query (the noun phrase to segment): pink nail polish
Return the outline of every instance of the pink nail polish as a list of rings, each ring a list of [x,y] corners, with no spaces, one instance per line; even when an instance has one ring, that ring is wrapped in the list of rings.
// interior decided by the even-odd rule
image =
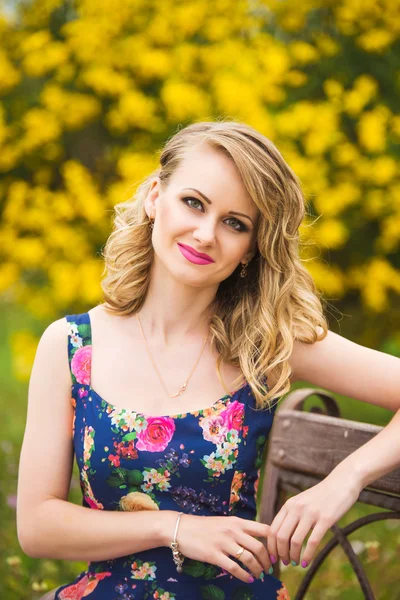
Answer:
[[[249,583],[253,583],[254,582],[254,578],[251,576],[249,576],[248,581]]]
[[[275,564],[277,561],[276,557],[274,555],[270,555],[270,560],[272,564]]]
[[[305,568],[308,566],[308,562],[304,560],[301,561],[301,565],[304,569]]]
[[[282,563],[286,566],[290,565],[289,564],[289,562],[284,560],[282,560]]]

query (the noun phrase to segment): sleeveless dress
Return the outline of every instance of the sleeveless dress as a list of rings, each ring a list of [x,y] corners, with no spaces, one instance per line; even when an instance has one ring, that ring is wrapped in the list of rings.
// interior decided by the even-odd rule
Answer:
[[[263,410],[254,410],[255,398],[248,384],[219,399],[211,406],[198,411],[166,416],[153,416],[115,406],[104,400],[91,386],[91,326],[89,312],[66,316],[68,336],[68,355],[72,381],[71,402],[74,408],[72,435],[75,455],[79,471],[83,506],[96,510],[124,510],[129,494],[134,491],[136,505],[206,516],[236,516],[251,520],[256,520],[256,495],[260,473],[261,458],[273,421],[276,406]],[[185,557],[182,572],[178,573],[169,547],[158,547],[110,560],[88,562],[86,570],[80,573],[74,581],[57,588],[54,600],[171,600],[290,600],[287,589],[279,579],[266,573],[252,583],[245,583],[218,566]],[[250,572],[244,564],[237,562],[246,570]]]

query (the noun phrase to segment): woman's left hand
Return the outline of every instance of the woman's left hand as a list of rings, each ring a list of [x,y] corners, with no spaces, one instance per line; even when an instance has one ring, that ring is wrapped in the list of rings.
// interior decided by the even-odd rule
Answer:
[[[269,555],[281,560],[286,564],[293,560],[298,565],[300,561],[301,548],[306,537],[311,529],[312,532],[307,542],[302,558],[302,566],[307,567],[314,557],[317,547],[327,531],[335,523],[355,504],[362,488],[349,474],[337,473],[332,472],[329,476],[314,486],[288,499],[277,514],[271,524],[267,542]]]

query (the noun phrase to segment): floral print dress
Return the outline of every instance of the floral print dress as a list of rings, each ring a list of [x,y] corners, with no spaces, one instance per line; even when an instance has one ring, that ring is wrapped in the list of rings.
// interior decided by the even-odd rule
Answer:
[[[261,457],[273,420],[275,408],[254,411],[255,399],[247,383],[233,393],[220,398],[210,407],[194,412],[164,416],[154,416],[118,407],[104,400],[91,386],[91,326],[89,312],[66,316],[68,336],[68,354],[72,380],[71,401],[74,408],[72,435],[75,455],[80,474],[83,506],[96,510],[114,510],[139,509],[172,510],[189,514],[209,516],[235,516],[256,520],[256,495],[260,474]],[[272,575],[264,574],[252,583],[245,583],[216,565],[185,558],[182,572],[178,573],[169,547],[158,547],[110,560],[89,562],[86,569],[72,582],[59,587],[54,600],[173,600],[290,600],[287,590],[281,581]]]

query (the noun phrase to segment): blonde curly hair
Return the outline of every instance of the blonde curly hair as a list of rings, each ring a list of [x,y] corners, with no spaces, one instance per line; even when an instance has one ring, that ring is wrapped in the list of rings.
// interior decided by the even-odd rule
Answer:
[[[182,128],[167,141],[160,154],[160,166],[145,178],[132,198],[115,206],[114,227],[101,253],[106,263],[101,284],[107,310],[116,315],[129,315],[139,311],[145,299],[149,284],[149,274],[154,255],[148,218],[144,206],[144,201],[154,179],[158,176],[164,189],[189,148],[204,142],[228,156],[235,164],[245,187],[260,212],[256,231],[257,247],[256,254],[248,265],[248,277],[240,278],[240,266],[220,284],[211,307],[210,340],[218,355],[218,371],[222,362],[238,366],[255,397],[257,409],[263,409],[290,390],[291,369],[289,361],[295,339],[309,344],[326,338],[328,326],[322,307],[322,299],[311,276],[302,263],[299,254],[299,228],[305,214],[306,204],[299,179],[270,140],[247,124],[231,120],[219,120],[210,122],[197,122]],[[276,382],[272,389],[265,383],[269,376]]]

